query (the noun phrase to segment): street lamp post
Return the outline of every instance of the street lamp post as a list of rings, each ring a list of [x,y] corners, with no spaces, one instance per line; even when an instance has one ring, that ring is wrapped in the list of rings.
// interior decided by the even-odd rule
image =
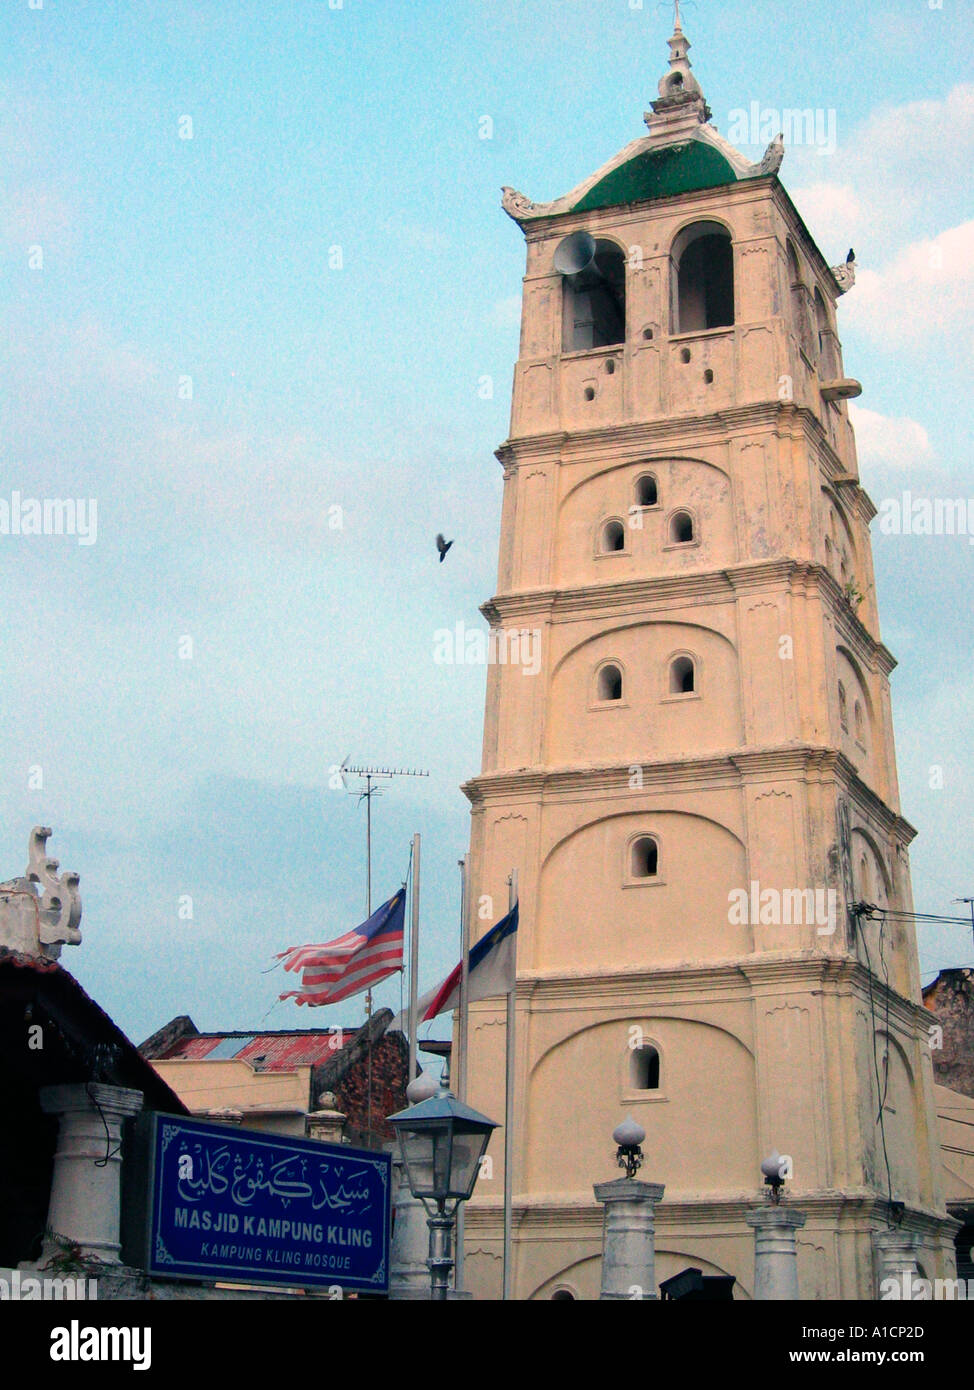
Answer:
[[[428,1263],[431,1274],[431,1299],[447,1300],[453,1261],[453,1227],[458,1204],[471,1196],[479,1172],[480,1162],[496,1123],[456,1099],[449,1090],[448,1063],[444,1068],[438,1094],[388,1118],[397,1135],[411,1192],[421,1201],[427,1213],[430,1234]]]
[[[641,1181],[635,1176],[643,1163],[642,1143],[646,1137],[645,1129],[628,1117],[613,1132],[617,1165],[626,1170],[625,1178],[594,1184],[595,1199],[604,1205],[602,1270],[600,1300],[657,1299],[655,1275],[655,1205],[664,1197],[664,1185]]]
[[[792,1162],[789,1156],[780,1154],[775,1150],[761,1163],[760,1170],[769,1192],[770,1203],[745,1211],[745,1221],[755,1230],[755,1269],[753,1298],[757,1301],[782,1300],[799,1300],[799,1293],[796,1234],[806,1223],[806,1214],[788,1205],[781,1205],[781,1191],[787,1179],[792,1176]]]

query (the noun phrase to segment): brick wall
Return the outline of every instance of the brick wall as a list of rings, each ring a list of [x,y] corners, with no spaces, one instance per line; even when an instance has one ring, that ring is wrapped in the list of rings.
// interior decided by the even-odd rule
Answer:
[[[924,991],[923,1003],[943,1029],[942,1047],[932,1049],[935,1080],[939,1084],[974,1098],[974,972],[965,968],[941,971],[936,981]]]
[[[402,1033],[381,1037],[372,1047],[372,1116],[371,1135],[369,1125],[368,1086],[369,1068],[367,1055],[355,1063],[335,1089],[339,1109],[346,1114],[345,1136],[351,1144],[367,1147],[379,1147],[395,1138],[394,1131],[386,1122],[387,1116],[405,1108],[407,1104],[406,1095],[408,1055]]]

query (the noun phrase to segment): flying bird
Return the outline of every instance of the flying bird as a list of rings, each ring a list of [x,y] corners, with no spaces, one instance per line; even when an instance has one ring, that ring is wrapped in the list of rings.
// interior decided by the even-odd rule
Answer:
[[[454,543],[453,540],[446,542],[442,533],[438,533],[436,537],[436,544],[439,555],[439,560],[442,563],[448,551]]]

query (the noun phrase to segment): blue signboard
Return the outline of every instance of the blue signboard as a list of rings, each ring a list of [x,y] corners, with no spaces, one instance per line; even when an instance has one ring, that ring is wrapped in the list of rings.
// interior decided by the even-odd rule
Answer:
[[[232,1128],[226,1126],[158,1114],[150,1117],[151,1207],[148,1234],[147,1269],[155,1276],[312,1287],[331,1286],[382,1293],[388,1290],[391,1158],[386,1154]]]

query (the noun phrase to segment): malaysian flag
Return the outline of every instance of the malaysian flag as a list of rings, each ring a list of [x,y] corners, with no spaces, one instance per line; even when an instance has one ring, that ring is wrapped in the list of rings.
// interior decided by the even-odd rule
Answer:
[[[405,889],[401,889],[364,923],[333,942],[292,948],[278,956],[287,971],[303,971],[301,988],[281,995],[280,999],[296,998],[297,1003],[315,1006],[331,1004],[365,991],[381,980],[403,968]]]

